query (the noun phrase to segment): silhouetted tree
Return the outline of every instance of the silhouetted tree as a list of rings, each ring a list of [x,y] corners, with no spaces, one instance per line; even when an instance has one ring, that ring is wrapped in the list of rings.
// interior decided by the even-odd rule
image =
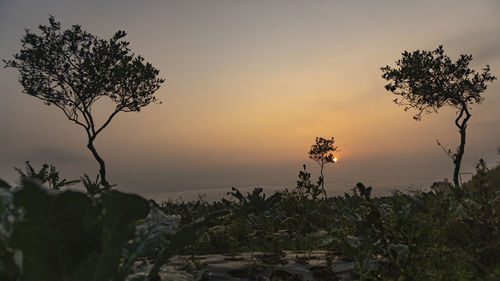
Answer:
[[[108,40],[101,39],[85,31],[78,25],[73,25],[71,29],[61,30],[61,25],[51,15],[48,26],[40,25],[41,35],[33,34],[26,28],[26,33],[22,39],[22,47],[19,53],[14,55],[14,60],[4,60],[5,67],[17,68],[20,73],[20,82],[24,88],[24,93],[39,98],[47,105],[54,105],[63,111],[67,118],[85,129],[88,139],[87,147],[100,165],[101,184],[108,191],[111,187],[106,178],[105,162],[98,153],[94,145],[95,139],[119,112],[138,112],[143,107],[157,100],[153,95],[164,80],[157,77],[160,72],[149,63],[144,63],[144,59],[140,56],[135,56],[128,47],[129,43],[121,40],[127,34],[123,31],[118,31]],[[104,97],[109,98],[114,104],[114,109],[101,124],[97,124],[92,107],[96,101]]]
[[[460,135],[460,144],[454,153],[450,150],[445,150],[454,163],[454,172],[453,179],[455,186],[459,186],[459,173],[465,146],[467,123],[471,116],[471,104],[480,103],[485,99],[481,94],[487,89],[486,82],[490,82],[497,78],[490,74],[490,69],[488,64],[481,73],[467,67],[472,60],[472,56],[463,54],[454,62],[444,53],[443,46],[439,47],[433,51],[417,50],[413,52],[403,51],[402,58],[395,62],[397,67],[393,68],[386,66],[381,68],[383,78],[390,82],[384,88],[399,97],[393,99],[395,103],[404,107],[405,111],[412,108],[418,110],[413,119],[421,120],[422,114],[436,112],[443,106],[449,106],[456,109],[458,115],[455,120],[455,124],[458,128]]]
[[[328,163],[332,163],[336,162],[336,159],[332,153],[337,151],[337,147],[333,145],[335,141],[333,137],[331,139],[327,139],[320,137],[316,137],[316,143],[312,145],[309,154],[309,158],[315,161],[319,164],[320,168],[320,177],[321,187],[326,199],[327,198],[327,194],[324,188],[324,178],[323,171],[324,165]]]
[[[305,163],[303,166],[303,170],[299,171],[299,180],[296,181],[297,184],[295,190],[296,194],[302,199],[308,199],[310,195],[310,200],[316,200],[321,193],[324,193],[324,189],[320,191],[323,181],[321,176],[315,185],[310,179],[311,175],[306,169]]]

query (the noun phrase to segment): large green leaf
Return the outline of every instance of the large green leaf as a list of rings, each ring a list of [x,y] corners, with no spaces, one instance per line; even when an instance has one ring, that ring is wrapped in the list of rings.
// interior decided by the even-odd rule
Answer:
[[[125,248],[123,256],[123,262],[120,267],[118,276],[123,279],[128,275],[132,273],[137,273],[142,269],[135,267],[136,260],[140,257],[155,257],[159,254],[161,250],[167,246],[171,238],[178,230],[180,222],[180,216],[166,215],[160,210],[157,208],[151,208],[150,212],[142,224],[136,228],[134,241]]]
[[[61,192],[50,191],[33,182],[27,182],[23,188],[14,194],[14,203],[16,207],[24,210],[24,217],[15,223],[14,230],[10,238],[10,247],[23,251],[23,280],[78,281],[108,281],[114,279],[119,265],[123,246],[134,237],[135,225],[136,221],[145,217],[149,210],[148,202],[139,196],[125,194],[115,191],[104,194],[93,202],[88,196],[80,192],[69,191]]]
[[[16,222],[10,240],[11,247],[22,250],[23,254],[23,280],[48,280],[52,281],[67,280],[72,280],[75,272],[82,261],[91,253],[100,251],[100,244],[97,236],[99,232],[96,226],[92,221],[97,215],[90,199],[83,193],[71,191],[56,193],[50,192],[43,187],[33,182],[27,182],[23,188],[14,194],[14,202],[15,206],[24,210],[24,217]]]
[[[126,194],[116,191],[112,191],[101,195],[102,211],[99,222],[102,226],[102,230],[100,238],[102,249],[98,254],[91,255],[82,266],[79,271],[77,280],[86,281],[108,281],[115,278],[124,246],[134,237],[135,227],[135,222],[146,217],[149,211],[149,206],[146,200],[136,195]]]

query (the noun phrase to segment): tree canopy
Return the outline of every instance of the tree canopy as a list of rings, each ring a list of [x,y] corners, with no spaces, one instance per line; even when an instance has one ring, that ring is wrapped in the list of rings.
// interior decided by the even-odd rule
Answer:
[[[473,55],[462,54],[454,63],[445,53],[441,45],[433,51],[417,50],[412,52],[404,51],[401,59],[397,60],[395,69],[388,66],[382,67],[382,77],[390,82],[384,86],[386,90],[397,96],[394,100],[397,105],[404,106],[404,110],[414,109],[418,112],[412,117],[416,120],[421,120],[422,114],[437,112],[442,106],[449,106],[456,109],[458,115],[455,122],[460,134],[460,144],[455,153],[450,150],[445,150],[455,165],[454,174],[454,184],[459,187],[459,176],[461,161],[464,153],[467,123],[471,116],[471,105],[482,102],[485,98],[481,95],[487,88],[486,83],[492,81],[497,78],[490,74],[490,69],[488,65],[479,72],[468,67]]]
[[[418,110],[413,119],[420,120],[423,113],[432,113],[444,106],[450,106],[462,110],[475,103],[481,103],[485,98],[481,95],[487,88],[486,82],[490,82],[496,78],[490,74],[490,68],[487,64],[482,73],[469,68],[469,63],[473,60],[472,55],[463,54],[454,62],[445,53],[442,45],[432,51],[418,50],[413,52],[403,51],[401,59],[397,60],[395,69],[388,66],[382,67],[383,78],[390,82],[384,88],[397,96],[393,101],[397,104],[403,106],[405,110],[412,109]]]
[[[323,173],[324,165],[328,163],[335,163],[338,159],[332,154],[339,149],[334,145],[335,142],[333,137],[329,139],[321,137],[316,137],[315,144],[312,145],[309,152],[309,158],[315,161],[319,164],[320,168],[320,180],[322,189],[326,198],[327,196],[326,191],[324,188],[324,177]]]
[[[88,139],[88,147],[100,165],[101,183],[107,188],[111,187],[106,179],[104,162],[97,152],[93,143],[98,134],[104,129],[119,112],[139,112],[142,107],[157,101],[154,94],[165,80],[158,77],[159,71],[149,63],[145,62],[143,57],[134,55],[128,47],[129,43],[122,40],[127,34],[123,31],[118,31],[108,40],[102,39],[85,31],[78,25],[74,25],[69,29],[61,31],[61,25],[51,15],[48,26],[40,25],[41,34],[36,34],[27,29],[25,34],[21,41],[22,47],[12,60],[4,60],[5,66],[18,69],[20,76],[19,80],[24,89],[24,93],[40,99],[47,105],[52,105],[62,110],[67,118],[85,129]],[[114,103],[114,108],[103,122],[96,122],[92,106],[103,97],[109,98]]]

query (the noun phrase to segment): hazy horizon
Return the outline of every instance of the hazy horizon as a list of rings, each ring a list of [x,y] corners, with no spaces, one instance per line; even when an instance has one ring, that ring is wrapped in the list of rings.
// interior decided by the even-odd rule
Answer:
[[[379,67],[394,64],[404,50],[431,50],[442,44],[446,53],[454,59],[463,54],[473,54],[472,68],[479,70],[489,63],[493,75],[500,77],[500,3],[496,1],[424,1],[414,2],[388,1],[189,1],[47,1],[21,0],[12,2],[0,1],[0,59],[8,59],[20,49],[25,27],[37,33],[37,25],[47,25],[49,15],[53,15],[65,29],[76,23],[91,33],[107,39],[118,30],[125,30],[131,50],[153,64],[166,80],[156,95],[163,104],[151,104],[138,113],[120,113],[96,140],[95,146],[106,162],[109,180],[121,190],[138,193],[159,201],[178,196],[194,200],[198,191],[210,197],[230,191],[232,186],[246,189],[256,187],[274,189],[294,187],[299,169],[306,163],[314,181],[319,175],[317,164],[308,159],[307,154],[316,137],[334,137],[339,148],[339,163],[327,165],[325,174],[327,192],[341,195],[359,182],[373,186],[375,193],[382,194],[395,188],[426,187],[435,181],[452,178],[453,167],[450,159],[436,144],[436,139],[453,150],[458,144],[459,136],[453,122],[456,111],[445,107],[437,114],[425,115],[419,123],[413,120],[411,111],[407,112],[392,102],[393,96],[385,90]],[[84,131],[66,119],[63,113],[23,93],[15,69],[2,69],[0,76],[0,128],[2,132],[0,151],[0,178],[13,184],[17,177],[13,167],[23,168],[27,159],[38,169],[43,162],[55,165],[63,178],[75,179],[86,173],[95,178],[99,167],[87,149]],[[483,157],[490,166],[498,161],[496,150],[500,143],[500,80],[488,85],[483,105],[474,105],[468,128],[462,172],[472,172],[474,164]],[[103,112],[110,108],[103,103],[97,109]]]

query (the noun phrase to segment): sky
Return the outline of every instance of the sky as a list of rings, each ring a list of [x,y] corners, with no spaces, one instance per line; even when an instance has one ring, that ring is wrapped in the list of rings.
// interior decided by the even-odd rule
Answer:
[[[136,1],[0,0],[0,58],[9,59],[18,51],[25,28],[36,31],[39,24],[47,25],[50,14],[66,29],[77,23],[89,32],[102,38],[110,38],[117,30],[125,30],[131,50],[153,64],[166,81],[155,95],[163,104],[150,104],[139,113],[120,113],[96,140],[95,146],[107,163],[107,178],[119,190],[136,193],[160,201],[171,198],[196,199],[198,194],[206,194],[209,199],[217,199],[234,186],[246,190],[261,186],[269,191],[295,187],[299,169],[305,164],[315,179],[319,174],[319,166],[306,155],[316,137],[335,137],[339,162],[325,167],[325,186],[329,194],[344,194],[358,182],[373,186],[376,194],[385,194],[394,189],[425,188],[435,181],[452,178],[452,162],[436,143],[437,138],[444,145],[453,149],[458,145],[459,135],[454,125],[455,110],[443,107],[438,114],[425,115],[419,123],[412,119],[413,112],[407,112],[392,102],[393,97],[384,88],[380,67],[387,65],[393,66],[404,50],[431,50],[442,44],[448,56],[456,59],[461,54],[473,54],[471,67],[479,70],[489,63],[493,75],[500,76],[500,2],[487,0],[411,1],[302,1],[288,0],[256,1],[220,0],[186,1]],[[0,178],[15,184],[17,175],[13,167],[22,167],[27,159],[36,167],[49,163],[55,165],[63,178],[75,179],[86,173],[95,178],[99,167],[86,147],[86,133],[54,107],[47,107],[35,98],[22,93],[16,69],[2,68],[0,72]],[[475,163],[482,157],[492,166],[499,160],[496,152],[500,142],[500,84],[498,80],[488,86],[483,104],[473,105],[462,172],[472,172]],[[104,102],[96,106],[101,121],[112,108]]]

